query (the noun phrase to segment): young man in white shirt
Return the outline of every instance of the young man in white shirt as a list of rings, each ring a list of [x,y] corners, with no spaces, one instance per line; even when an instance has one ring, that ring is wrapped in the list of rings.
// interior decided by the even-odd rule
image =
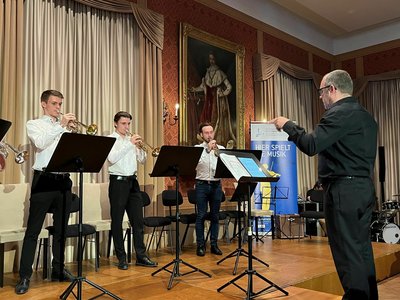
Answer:
[[[129,128],[131,123],[132,117],[128,112],[120,111],[114,117],[114,122],[115,132],[108,136],[116,138],[116,141],[108,156],[110,180],[109,189],[109,195],[111,211],[111,229],[116,253],[118,260],[118,268],[122,270],[127,270],[128,268],[124,246],[122,228],[123,217],[126,210],[131,225],[133,229],[133,236],[136,255],[136,265],[150,267],[154,267],[158,264],[150,260],[146,254],[146,249],[144,242],[143,201],[139,192],[140,190],[136,175],[137,171],[137,162],[144,164],[148,155],[140,146],[142,139],[138,134],[129,134]]]
[[[41,118],[33,120],[29,120],[26,125],[28,136],[35,148],[35,161],[32,168],[34,172],[31,188],[29,215],[21,255],[19,275],[20,279],[14,291],[18,294],[23,294],[28,291],[38,237],[43,225],[44,220],[49,209],[52,208],[53,214],[53,223],[55,227],[52,250],[53,254],[52,269],[51,279],[63,281],[72,279],[72,275],[64,269],[64,242],[62,238],[65,234],[65,229],[67,225],[71,203],[71,192],[72,182],[67,172],[62,174],[56,173],[44,172],[63,133],[68,131],[69,126],[74,126],[75,115],[71,113],[63,114],[60,119],[60,112],[64,97],[59,91],[53,90],[45,90],[41,96],[41,104],[44,114]]]
[[[197,251],[197,256],[204,256],[206,251],[204,235],[204,223],[207,212],[208,204],[210,208],[211,224],[210,235],[211,253],[218,255],[223,255],[217,244],[219,228],[219,212],[221,203],[222,195],[221,180],[214,178],[217,162],[216,149],[224,149],[224,147],[217,144],[214,138],[214,133],[213,126],[209,123],[201,123],[199,126],[199,134],[203,140],[203,143],[195,146],[204,148],[196,169],[196,185],[195,185],[197,205],[196,233]]]

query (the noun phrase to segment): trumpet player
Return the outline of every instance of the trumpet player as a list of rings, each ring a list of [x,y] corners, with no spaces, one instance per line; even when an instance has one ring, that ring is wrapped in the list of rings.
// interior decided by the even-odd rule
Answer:
[[[64,240],[65,232],[62,232],[66,227],[68,220],[72,197],[71,192],[72,182],[67,173],[60,174],[45,172],[44,171],[59,141],[62,134],[67,131],[68,124],[75,119],[75,115],[70,113],[63,115],[60,120],[59,112],[63,103],[64,96],[59,91],[53,90],[45,90],[41,96],[41,105],[44,114],[41,118],[33,120],[29,120],[26,125],[28,136],[35,149],[35,160],[33,166],[33,177],[31,188],[29,215],[22,248],[19,274],[20,279],[16,286],[15,291],[18,294],[23,294],[28,291],[32,272],[32,268],[38,237],[46,215],[50,208],[54,208],[53,219],[53,223],[55,227],[52,250],[53,254],[51,279],[54,281],[58,280],[62,281],[71,280],[72,276],[68,271],[64,269]]]
[[[210,208],[211,222],[210,249],[211,253],[218,255],[222,255],[222,252],[219,248],[217,243],[219,230],[218,214],[220,209],[222,195],[221,180],[214,178],[217,162],[217,157],[216,153],[217,149],[224,149],[224,147],[217,144],[214,138],[214,131],[213,126],[209,123],[201,123],[199,126],[199,134],[203,140],[203,143],[195,146],[204,148],[196,169],[196,181],[195,185],[197,204],[197,217],[195,226],[196,228],[196,235],[197,249],[196,254],[199,256],[204,256],[206,251],[204,235],[204,223],[207,212],[208,204]]]
[[[129,128],[131,123],[132,117],[128,112],[120,111],[114,117],[114,123],[115,131],[110,136],[116,138],[116,141],[108,156],[110,181],[109,186],[109,198],[111,210],[111,230],[114,242],[114,246],[118,260],[118,269],[127,270],[128,266],[124,246],[122,228],[123,217],[126,210],[131,225],[133,229],[133,235],[136,258],[136,265],[148,267],[154,267],[158,264],[150,260],[146,253],[146,248],[144,242],[143,203],[139,190],[140,190],[136,175],[137,171],[137,162],[144,164],[148,155],[141,147],[142,138],[138,135],[129,133]]]

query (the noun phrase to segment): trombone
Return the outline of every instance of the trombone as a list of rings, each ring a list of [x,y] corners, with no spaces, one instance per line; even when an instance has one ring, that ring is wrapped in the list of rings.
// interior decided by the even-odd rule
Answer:
[[[148,148],[150,148],[152,152],[151,153],[152,156],[154,157],[158,157],[160,153],[160,147],[153,147],[144,141],[142,140],[140,140],[137,146],[138,148],[144,150],[142,151],[148,152]],[[126,131],[126,135],[132,138],[133,134],[127,130]]]
[[[29,155],[28,151],[25,150],[21,151],[18,150],[14,147],[7,143],[8,142],[2,141],[4,142],[0,142],[0,157],[1,155],[4,159],[4,160],[8,157],[9,151],[10,149],[14,154],[15,158],[14,159],[17,164],[21,164],[25,162],[28,159]],[[4,166],[2,167],[4,170],[5,166],[5,162],[3,164]]]
[[[91,135],[96,135],[98,131],[98,127],[97,125],[93,123],[89,125],[86,125],[80,121],[74,120],[75,121],[71,121],[75,126],[76,127],[70,126],[68,126],[68,129],[72,131],[70,132],[77,133],[82,133],[82,131],[81,127],[85,128],[86,130],[86,134]],[[61,115],[63,115],[62,111],[58,113]]]

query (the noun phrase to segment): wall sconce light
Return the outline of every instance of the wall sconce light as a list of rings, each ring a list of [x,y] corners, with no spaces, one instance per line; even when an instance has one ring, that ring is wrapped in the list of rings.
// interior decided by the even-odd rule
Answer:
[[[179,119],[178,115],[179,111],[179,105],[177,102],[175,105],[175,114],[172,121],[171,120],[171,115],[169,111],[168,105],[164,100],[163,103],[163,124],[164,122],[164,125],[168,118],[168,124],[171,126],[176,125]]]

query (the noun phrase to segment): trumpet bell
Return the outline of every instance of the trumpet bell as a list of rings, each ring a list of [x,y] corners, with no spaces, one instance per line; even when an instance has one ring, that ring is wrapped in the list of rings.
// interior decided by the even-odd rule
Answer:
[[[158,157],[160,153],[160,147],[157,147],[153,149],[152,152],[152,156],[154,157]]]
[[[15,156],[15,161],[17,164],[21,164],[25,162],[28,159],[29,155],[28,151],[24,150],[25,151],[18,152]]]
[[[98,126],[95,124],[91,124],[89,125],[88,125],[86,129],[86,133],[89,135],[96,135],[98,131]]]

